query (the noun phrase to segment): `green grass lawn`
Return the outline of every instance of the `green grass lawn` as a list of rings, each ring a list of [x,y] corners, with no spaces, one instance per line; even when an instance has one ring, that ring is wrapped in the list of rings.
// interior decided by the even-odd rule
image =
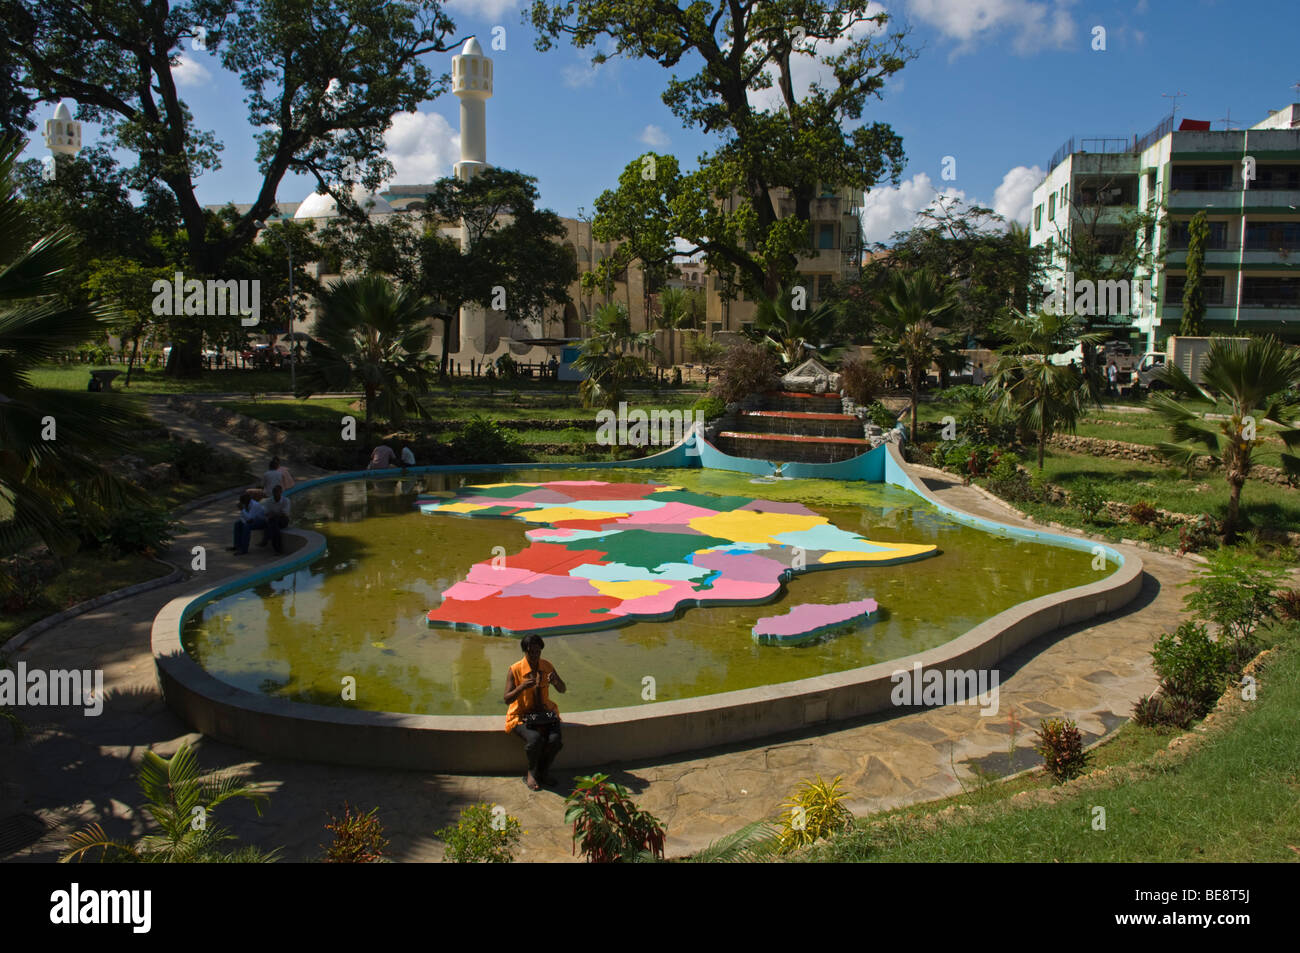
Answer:
[[[76,604],[115,590],[167,574],[171,570],[143,555],[127,555],[117,560],[107,559],[101,551],[79,552],[66,559],[64,571],[48,583],[41,592],[39,602],[26,609],[0,613],[0,643],[43,618]]]
[[[90,370],[116,370],[124,372],[112,384],[114,392],[151,395],[176,395],[218,393],[262,393],[270,391],[289,391],[289,371],[249,370],[224,370],[206,371],[199,378],[187,379],[168,377],[159,369],[133,369],[130,388],[124,387],[125,365],[78,365],[51,365],[36,369],[30,375],[33,386],[42,388],[85,391],[90,378]]]
[[[1056,803],[1017,808],[1008,799],[1018,791],[1047,785],[1046,779],[1019,778],[985,791],[980,801],[964,796],[864,819],[859,830],[815,847],[807,859],[825,862],[1187,862],[1294,862],[1300,859],[1292,849],[1300,823],[1300,718],[1300,650],[1294,625],[1285,632],[1283,646],[1260,677],[1258,698],[1182,762],[1148,766],[1138,777],[1104,787],[1072,792]],[[1102,754],[1109,745],[1097,749],[1094,767],[1143,759],[1169,739],[1134,729],[1111,756]],[[937,826],[919,819],[954,804],[969,805]],[[1105,807],[1106,830],[1093,829],[1094,807]]]
[[[1044,475],[1048,481],[1070,490],[1082,480],[1093,480],[1102,485],[1107,499],[1128,504],[1144,499],[1170,511],[1192,514],[1207,512],[1219,519],[1227,515],[1228,487],[1221,472],[1196,472],[1189,481],[1182,470],[1146,463],[1093,456],[1049,448],[1045,457]],[[1253,525],[1300,533],[1300,493],[1293,489],[1248,479],[1242,493],[1242,514]],[[1033,473],[1037,472],[1035,455],[1026,449],[1021,455],[1021,462]],[[1059,507],[1042,507],[1046,519],[1059,519],[1066,513]],[[1026,512],[1033,512],[1033,504],[1027,504]]]

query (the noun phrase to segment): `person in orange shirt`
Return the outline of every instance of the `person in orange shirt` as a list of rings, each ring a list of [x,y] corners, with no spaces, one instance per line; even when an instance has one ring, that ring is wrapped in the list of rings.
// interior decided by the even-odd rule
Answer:
[[[505,732],[517,735],[524,741],[528,762],[528,773],[523,780],[532,791],[540,790],[542,784],[551,785],[556,783],[547,771],[562,746],[558,707],[549,698],[549,687],[553,685],[562,694],[567,688],[551,663],[540,659],[544,643],[540,635],[530,634],[521,639],[520,644],[525,656],[508,670],[504,700],[508,705]]]

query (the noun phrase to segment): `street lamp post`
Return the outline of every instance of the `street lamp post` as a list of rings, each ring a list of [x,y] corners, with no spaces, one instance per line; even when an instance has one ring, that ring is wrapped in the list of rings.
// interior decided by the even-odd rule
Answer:
[[[282,240],[288,256],[289,274],[288,328],[290,345],[291,391],[296,394],[296,336],[294,326],[294,302],[295,298],[292,247],[290,242],[275,235],[278,240]],[[266,229],[266,224],[260,221],[254,224],[260,229]],[[268,234],[274,234],[268,229]]]

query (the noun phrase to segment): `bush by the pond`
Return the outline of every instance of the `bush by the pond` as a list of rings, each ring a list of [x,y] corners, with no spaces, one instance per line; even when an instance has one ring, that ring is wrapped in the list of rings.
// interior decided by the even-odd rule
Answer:
[[[469,806],[461,811],[456,825],[434,831],[434,837],[446,843],[444,862],[465,863],[508,863],[513,861],[513,852],[522,835],[519,819],[505,813],[504,808],[494,807],[485,802]]]
[[[1081,734],[1073,720],[1045,719],[1038,727],[1035,751],[1043,757],[1046,770],[1057,783],[1063,783],[1082,774],[1086,767],[1088,756],[1083,747]]]
[[[721,416],[725,413],[726,405],[723,400],[715,396],[703,396],[695,402],[692,409],[700,413],[707,422]]]
[[[528,458],[516,433],[483,415],[474,415],[450,441],[450,449],[457,462],[472,463],[499,463],[524,461]]]

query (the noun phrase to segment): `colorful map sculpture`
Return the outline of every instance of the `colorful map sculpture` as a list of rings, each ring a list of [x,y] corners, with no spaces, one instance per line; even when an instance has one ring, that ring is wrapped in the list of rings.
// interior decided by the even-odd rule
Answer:
[[[798,644],[848,624],[865,620],[876,613],[878,605],[873,598],[829,605],[813,604],[800,604],[781,615],[760,618],[751,630],[752,638],[761,644]]]
[[[784,581],[797,572],[818,569],[892,564],[935,555],[935,546],[874,542],[840,528],[801,504],[695,493],[675,486],[591,481],[556,481],[544,483],[503,483],[464,487],[456,494],[422,498],[416,503],[424,514],[512,518],[537,525],[526,533],[530,543],[522,552],[473,564],[466,578],[443,591],[441,604],[426,615],[430,625],[477,629],[495,634],[556,633],[608,628],[634,620],[668,620],[684,607],[711,605],[758,605],[776,599]]]

